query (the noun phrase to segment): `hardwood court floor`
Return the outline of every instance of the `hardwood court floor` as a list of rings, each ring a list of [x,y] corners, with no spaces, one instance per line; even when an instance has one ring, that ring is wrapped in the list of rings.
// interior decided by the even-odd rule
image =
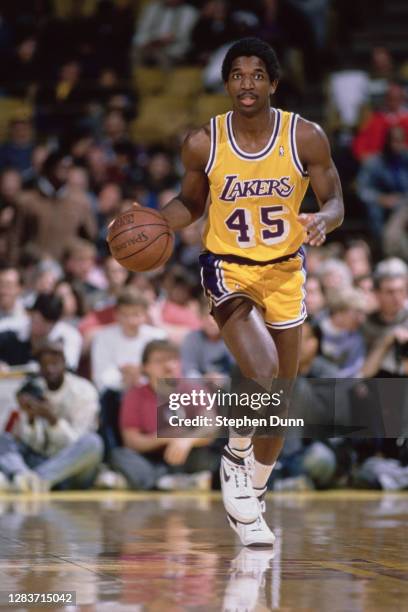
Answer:
[[[268,501],[267,518],[278,536],[274,551],[245,549],[238,545],[232,531],[227,527],[219,494],[175,495],[108,493],[64,493],[33,497],[0,496],[0,588],[3,600],[6,592],[33,592],[76,591],[77,605],[64,609],[87,611],[144,611],[171,612],[189,610],[235,612],[275,610],[365,612],[408,610],[408,493],[384,494],[345,491],[341,492],[293,494],[285,493],[271,495]],[[3,605],[0,609],[41,610],[46,608],[13,608]]]

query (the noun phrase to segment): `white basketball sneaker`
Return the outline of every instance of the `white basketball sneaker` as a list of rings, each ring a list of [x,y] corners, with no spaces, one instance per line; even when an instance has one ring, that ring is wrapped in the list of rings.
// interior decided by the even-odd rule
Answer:
[[[253,523],[257,518],[259,514],[259,503],[254,494],[252,483],[252,476],[254,463],[253,452],[247,458],[240,458],[232,454],[227,446],[225,446],[223,452],[221,460],[220,475],[223,501],[227,514],[240,523]]]
[[[235,520],[232,516],[227,515],[227,519],[231,527],[238,535],[243,545],[248,546],[268,547],[273,546],[276,539],[274,534],[265,521],[262,515],[265,511],[265,502],[262,500],[257,500],[258,502],[259,513],[257,519],[253,522],[249,524],[244,524]]]

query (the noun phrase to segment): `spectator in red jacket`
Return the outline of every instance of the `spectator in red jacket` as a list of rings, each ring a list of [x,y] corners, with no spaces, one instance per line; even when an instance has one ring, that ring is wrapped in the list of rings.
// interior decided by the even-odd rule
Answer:
[[[383,148],[385,143],[386,135],[390,127],[397,126],[401,126],[405,133],[406,141],[408,144],[408,108],[405,103],[406,102],[404,89],[398,83],[390,83],[385,99],[384,107],[382,110],[372,113],[361,127],[356,136],[353,143],[353,153],[358,160],[362,161],[371,155],[379,153]]]
[[[158,437],[158,420],[157,395],[160,384],[164,379],[177,379],[182,371],[178,348],[165,340],[154,340],[145,347],[142,359],[143,371],[148,381],[145,385],[131,387],[124,397],[121,405],[119,423],[123,446],[114,448],[110,458],[112,467],[124,475],[132,489],[146,489],[159,488],[167,490],[182,488],[207,488],[210,484],[210,476],[218,467],[218,456],[212,447],[210,438],[170,438]],[[186,407],[187,412],[192,407]]]

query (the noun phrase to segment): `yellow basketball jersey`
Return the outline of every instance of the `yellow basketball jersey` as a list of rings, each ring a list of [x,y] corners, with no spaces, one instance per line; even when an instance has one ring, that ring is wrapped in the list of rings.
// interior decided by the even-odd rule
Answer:
[[[275,115],[274,128],[270,139],[265,148],[257,153],[247,153],[238,146],[232,128],[232,111],[211,119],[211,152],[206,169],[210,187],[210,203],[207,223],[204,235],[204,247],[214,254],[228,254],[263,262],[295,253],[304,241],[304,231],[297,218],[309,181],[308,175],[304,170],[298,156],[295,137],[298,115],[277,109],[272,109]]]

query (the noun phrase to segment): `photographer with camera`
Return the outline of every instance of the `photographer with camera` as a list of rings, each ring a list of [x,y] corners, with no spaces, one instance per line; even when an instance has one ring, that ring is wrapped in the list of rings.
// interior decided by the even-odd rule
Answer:
[[[85,379],[66,371],[66,365],[62,343],[48,340],[41,345],[36,354],[40,368],[40,377],[28,380],[16,394],[21,412],[11,435],[3,433],[0,437],[0,469],[11,481],[11,489],[22,492],[44,492],[54,487],[63,488],[86,488],[91,487],[103,454],[103,442],[96,432],[99,408],[97,391],[91,383]]]
[[[408,377],[408,267],[403,261],[397,258],[390,258],[379,263],[374,273],[374,283],[379,309],[368,317],[363,330],[368,350],[368,354],[361,372],[363,377]]]

